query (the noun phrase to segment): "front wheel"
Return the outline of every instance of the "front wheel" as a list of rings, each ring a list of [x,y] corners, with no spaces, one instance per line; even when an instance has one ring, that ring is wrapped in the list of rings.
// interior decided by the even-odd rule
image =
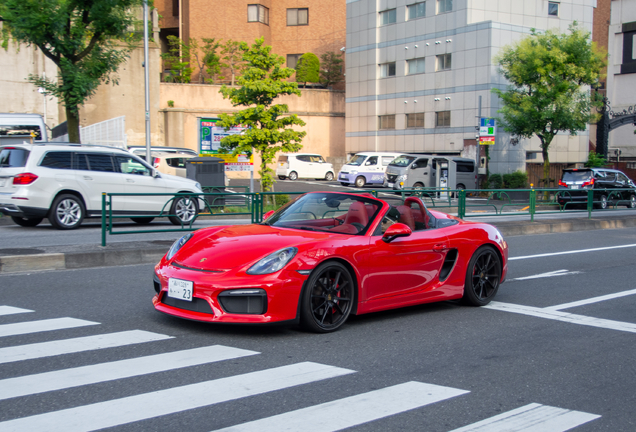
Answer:
[[[76,229],[80,226],[85,216],[85,210],[83,202],[76,195],[64,194],[57,197],[54,201],[48,216],[51,225],[57,229],[64,230]]]
[[[352,310],[355,298],[355,286],[352,277],[346,267],[337,262],[326,262],[317,267],[312,273],[306,284],[301,304],[300,322],[302,327],[307,330],[319,333],[325,333],[337,330],[345,323]]]
[[[355,183],[354,183],[356,187],[361,188],[366,184],[366,180],[365,177],[361,176],[360,176],[356,178]]]
[[[489,303],[497,293],[501,279],[502,265],[498,255],[494,249],[490,246],[482,246],[474,254],[469,263],[466,273],[464,292],[462,302],[469,305],[478,306],[483,306]]]
[[[289,173],[289,180],[290,180],[294,181],[298,179],[298,174],[294,171],[293,171]]]
[[[328,172],[325,176],[325,180],[328,181],[333,181],[334,177],[334,174],[332,172]]]
[[[636,195],[631,195],[628,203],[626,206],[627,208],[631,208],[632,209],[636,208]]]
[[[279,175],[278,177],[280,180],[284,180],[287,178],[284,176]]]
[[[188,224],[195,219],[199,211],[197,199],[189,196],[180,196],[175,199],[170,212],[174,216],[169,216],[170,222],[175,225],[181,225]]]
[[[21,217],[11,216],[12,221],[18,225],[25,227],[32,227],[36,226],[40,223],[42,222],[43,218],[31,218]]]

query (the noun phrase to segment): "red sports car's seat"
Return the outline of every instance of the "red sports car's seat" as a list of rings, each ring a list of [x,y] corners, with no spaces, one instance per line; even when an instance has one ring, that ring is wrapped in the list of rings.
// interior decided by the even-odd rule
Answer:
[[[368,217],[367,210],[363,202],[355,201],[350,206],[344,223],[347,224],[359,223],[365,228],[368,223]]]
[[[427,230],[430,226],[430,218],[428,213],[424,204],[419,197],[409,197],[405,199],[405,204],[411,208],[413,217],[416,222],[422,223]],[[415,204],[416,208],[413,208]]]
[[[401,205],[396,207],[400,214],[398,222],[407,225],[413,232],[415,229],[415,223],[413,214],[410,207],[405,205]]]

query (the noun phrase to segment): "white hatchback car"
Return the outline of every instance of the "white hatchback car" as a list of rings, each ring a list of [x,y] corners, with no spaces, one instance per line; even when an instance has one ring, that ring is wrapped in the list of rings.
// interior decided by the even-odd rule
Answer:
[[[331,182],[334,178],[334,173],[332,164],[326,162],[322,156],[317,154],[298,153],[279,154],[276,171],[276,175],[281,179],[297,180],[299,178],[324,179]]]
[[[200,184],[192,180],[160,173],[139,158],[124,150],[112,147],[59,143],[25,144],[0,146],[0,212],[11,217],[16,224],[23,226],[36,226],[46,217],[56,229],[73,229],[79,227],[85,217],[101,217],[102,193],[132,193],[151,194],[202,193]],[[117,196],[112,199],[113,214],[132,215],[131,219],[138,223],[150,223],[158,213],[170,214],[169,220],[176,225],[187,224],[198,214],[199,200],[186,196],[177,197],[167,206],[172,196],[141,196]]]

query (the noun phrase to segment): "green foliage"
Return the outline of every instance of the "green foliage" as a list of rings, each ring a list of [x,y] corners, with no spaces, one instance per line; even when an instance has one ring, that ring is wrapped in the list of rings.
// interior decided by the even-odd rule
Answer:
[[[503,179],[501,175],[499,174],[493,174],[488,177],[488,188],[493,189],[503,189]]]
[[[236,76],[239,75],[245,66],[243,62],[243,52],[241,49],[241,42],[235,41],[229,38],[221,47],[221,58],[220,67],[227,69],[231,78],[230,83],[231,87],[235,85]]]
[[[286,81],[295,71],[282,65],[285,59],[271,52],[271,47],[263,45],[265,39],[259,38],[251,47],[245,42],[241,43],[240,48],[246,66],[235,87],[222,86],[220,91],[225,99],[229,99],[234,107],[241,106],[245,108],[233,114],[220,114],[219,125],[228,128],[241,125],[247,127],[243,134],[229,135],[221,140],[221,152],[230,152],[234,154],[257,152],[261,158],[260,174],[262,191],[270,191],[273,184],[274,171],[268,168],[266,164],[272,164],[277,151],[296,152],[302,148],[301,141],[307,132],[294,130],[292,126],[304,126],[305,122],[293,114],[289,114],[287,105],[273,103],[276,98],[282,95],[300,95],[297,83]]]
[[[528,176],[526,172],[516,171],[512,173],[502,175],[503,184],[504,188],[509,189],[520,189],[527,188],[528,182]]]
[[[174,102],[173,100],[169,100],[167,101],[168,107],[173,108],[174,108]]]
[[[585,162],[585,167],[594,168],[599,168],[604,167],[608,164],[606,159],[595,152],[590,152],[588,155],[588,159],[586,163]]]
[[[291,200],[290,199],[289,195],[283,194],[285,195],[275,195],[275,205],[278,207],[282,206],[289,202]]]
[[[142,0],[100,0],[84,1],[50,0],[43,1],[27,0],[1,0],[0,5],[0,13],[2,45],[6,50],[10,41],[29,46],[36,45],[46,57],[52,60],[58,68],[58,76],[48,81],[36,75],[30,75],[28,80],[36,86],[44,88],[48,94],[59,98],[65,106],[70,140],[79,143],[79,107],[96,92],[99,85],[103,83],[118,83],[115,73],[121,64],[126,61],[135,44],[141,37],[141,33],[137,31],[131,32],[131,28],[140,27],[134,16],[135,7],[142,5]]]
[[[166,79],[167,82],[180,83],[190,83],[194,69],[191,65],[190,60],[191,56],[197,52],[198,45],[196,41],[191,39],[188,44],[184,43],[179,37],[172,35],[167,36],[169,49],[166,53],[160,54],[165,63],[165,67],[170,70],[170,75]]]
[[[217,49],[221,46],[220,42],[216,42],[214,38],[202,38],[204,44],[202,48],[203,52],[203,64],[205,71],[210,77],[206,79],[207,82],[214,83],[223,78],[220,74],[221,72],[221,57],[217,53]]]
[[[328,52],[321,55],[321,60],[320,81],[324,86],[328,87],[332,85],[344,81],[343,66],[344,60],[343,62],[342,54],[338,54],[334,52]]]
[[[308,83],[306,82],[316,83],[320,81],[320,61],[316,55],[312,53],[304,53],[300,58],[297,65],[296,70],[296,81],[300,83]]]
[[[606,53],[601,52],[591,40],[590,33],[578,28],[575,21],[565,35],[549,31],[538,33],[533,29],[531,35],[511,46],[504,47],[501,53],[496,59],[503,75],[511,84],[508,90],[492,89],[503,101],[503,108],[499,111],[503,117],[503,125],[505,130],[521,137],[528,138],[535,134],[540,138],[544,163],[544,177],[549,178],[549,166],[548,149],[555,135],[561,131],[567,131],[573,135],[585,129],[587,124],[594,121],[597,116],[593,108],[601,106],[600,99],[590,97],[588,86],[594,87],[598,85],[602,70],[605,65]]]

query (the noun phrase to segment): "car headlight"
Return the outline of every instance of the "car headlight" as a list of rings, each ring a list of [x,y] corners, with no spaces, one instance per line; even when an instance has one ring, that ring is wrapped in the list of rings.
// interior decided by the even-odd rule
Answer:
[[[175,241],[168,251],[167,256],[166,255],[167,260],[170,260],[181,248],[193,235],[193,233],[188,233],[188,234]]]
[[[295,256],[298,251],[298,249],[294,247],[288,247],[275,252],[262,259],[251,267],[247,272],[247,274],[256,275],[270,274],[280,270]]]
[[[352,170],[351,169],[350,174],[358,174],[358,170]]]
[[[397,182],[400,182],[405,180],[406,179],[406,175],[399,175],[396,179]]]
[[[200,183],[198,181],[195,185],[195,187],[201,191],[202,191],[202,188]]]

